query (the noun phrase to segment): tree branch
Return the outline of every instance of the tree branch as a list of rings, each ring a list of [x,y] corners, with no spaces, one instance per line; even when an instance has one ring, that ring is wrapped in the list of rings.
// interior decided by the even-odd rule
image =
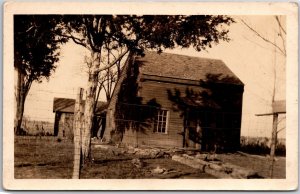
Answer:
[[[99,72],[105,70],[109,69],[110,68],[114,65],[120,60],[123,58],[121,57],[123,57],[127,54],[129,50],[127,49],[127,50],[123,52],[125,53],[123,53],[116,59],[112,62],[106,66],[102,68],[101,68],[98,70]]]
[[[105,87],[105,86],[104,84],[102,88],[104,89],[104,90],[106,94],[107,97],[107,91]]]
[[[278,129],[276,133],[278,134],[279,132],[285,129],[285,127],[280,128],[279,131]]]
[[[285,40],[284,36],[283,38],[282,30],[280,28],[279,30],[278,36],[281,38],[284,52],[286,53]],[[280,26],[280,25],[278,22],[279,28]]]
[[[99,87],[96,97],[96,106],[94,106],[94,109],[93,111],[95,114],[97,106],[97,102],[98,102],[101,90],[101,89],[103,85],[104,84],[100,84]]]
[[[84,47],[89,49],[87,45],[82,42],[84,39],[80,39],[71,35],[69,35],[61,34],[60,36],[67,38],[72,39],[74,43],[78,44]]]
[[[282,55],[286,56],[286,53],[277,45],[273,42],[264,37],[254,29],[250,26],[242,19],[241,18],[242,23],[250,29],[253,33],[266,42],[270,44],[278,49]]]
[[[285,35],[286,33],[286,32],[284,28],[282,26],[278,16],[275,16],[276,19],[280,28],[284,33]]]

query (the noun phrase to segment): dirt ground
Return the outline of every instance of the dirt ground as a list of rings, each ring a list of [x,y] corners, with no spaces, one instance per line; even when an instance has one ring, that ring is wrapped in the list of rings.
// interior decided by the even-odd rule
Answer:
[[[156,178],[165,179],[163,178],[202,179],[217,178],[213,176],[172,160],[170,154],[165,154],[159,157],[139,156],[138,165],[132,160],[138,156],[122,148],[117,148],[114,146],[102,146],[92,145],[92,155],[93,161],[85,166],[81,172],[81,179],[140,179],[145,178],[149,179]],[[66,179],[71,178],[73,165],[73,143],[68,140],[57,141],[56,137],[15,137],[15,158],[14,162],[15,172],[15,178],[20,179],[32,178],[39,179],[56,179],[61,178]],[[220,160],[247,168],[250,168],[259,172],[261,176],[267,177],[268,173],[269,160],[265,159],[254,159],[238,154],[222,154],[217,156]],[[274,178],[285,178],[285,157],[280,157],[275,163]]]
[[[233,153],[235,154],[222,154],[218,155],[218,158],[222,161],[226,162],[243,167],[257,171],[260,176],[267,178],[269,177],[270,161],[268,157],[259,156],[253,155],[246,156],[238,153]],[[278,179],[285,179],[286,175],[286,161],[285,157],[276,157],[276,159],[273,172],[273,178]]]
[[[115,179],[154,178],[216,178],[211,175],[200,172],[192,168],[171,160],[171,158],[145,158],[140,160],[143,164],[142,168],[138,168],[132,163],[132,159],[136,157],[131,154],[117,154],[111,150],[92,147],[93,153],[93,162],[86,165],[81,172],[81,178],[86,179],[95,179],[99,178],[108,179]],[[73,145],[71,141],[63,140],[58,142],[56,138],[17,137],[15,141],[15,160],[14,164],[15,170],[15,178],[20,179],[61,179],[72,178],[73,158]],[[166,172],[160,174],[156,174],[151,171],[157,168],[162,169]]]

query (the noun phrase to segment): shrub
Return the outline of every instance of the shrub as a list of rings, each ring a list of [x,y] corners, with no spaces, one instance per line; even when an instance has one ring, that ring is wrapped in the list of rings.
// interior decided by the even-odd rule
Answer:
[[[240,149],[243,153],[244,152],[251,154],[264,155],[269,155],[270,153],[270,139],[265,137],[241,137],[241,142]],[[279,156],[285,156],[286,152],[286,149],[285,144],[278,141],[276,147],[275,154]]]

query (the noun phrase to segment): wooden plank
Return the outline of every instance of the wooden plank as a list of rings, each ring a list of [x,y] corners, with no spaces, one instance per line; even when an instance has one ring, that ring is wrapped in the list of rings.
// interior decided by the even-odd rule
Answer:
[[[277,140],[277,132],[278,118],[278,114],[275,114],[273,117],[273,123],[272,136],[271,143],[270,160],[271,160],[270,167],[270,176],[272,179],[273,175],[274,161],[275,156],[275,152]]]
[[[286,111],[286,102],[285,100],[281,100],[279,101],[274,101],[272,104],[273,113],[280,113],[278,112],[282,113],[285,113]]]
[[[80,177],[81,156],[81,136],[82,122],[83,104],[82,106],[83,89],[79,87],[75,104],[74,120],[73,122],[74,132],[74,160],[73,173],[72,178],[75,179],[79,179]]]

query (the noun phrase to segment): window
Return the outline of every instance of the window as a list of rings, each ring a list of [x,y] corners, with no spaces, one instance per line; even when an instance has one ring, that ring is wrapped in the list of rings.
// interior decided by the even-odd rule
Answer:
[[[157,115],[155,119],[154,126],[154,130],[152,130],[156,133],[167,133],[167,127],[168,115],[168,111],[166,110],[158,110]]]

